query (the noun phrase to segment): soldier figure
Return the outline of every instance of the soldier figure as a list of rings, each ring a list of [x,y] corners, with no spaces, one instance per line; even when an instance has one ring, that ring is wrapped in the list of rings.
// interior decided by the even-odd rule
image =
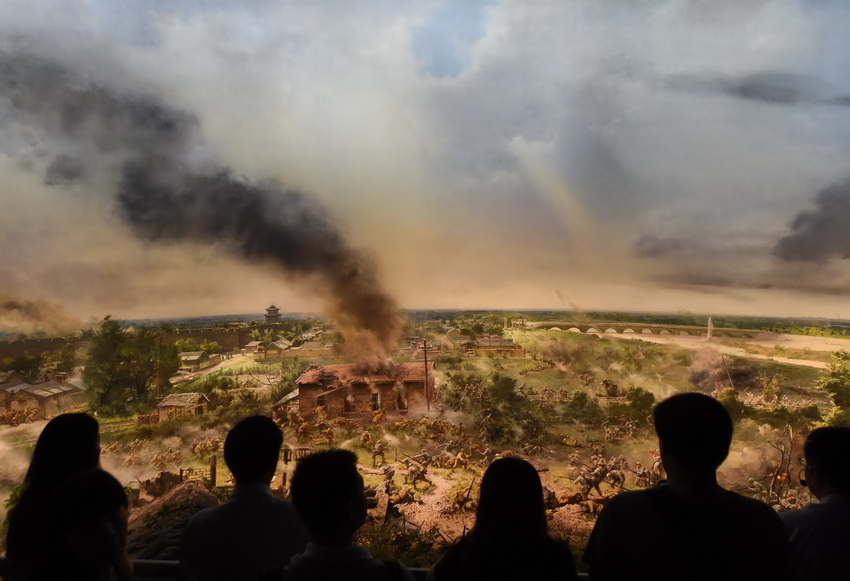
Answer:
[[[456,469],[461,467],[466,469],[468,466],[468,461],[469,457],[464,448],[461,448],[457,454],[452,461],[450,473]]]
[[[651,482],[652,478],[648,470],[644,468],[640,462],[636,462],[634,471],[635,477],[635,486],[641,486],[647,488],[651,486]]]
[[[391,482],[395,474],[395,470],[392,465],[388,464],[383,466],[383,471],[384,481]]]
[[[372,451],[373,467],[377,467],[377,457],[380,456],[381,458],[381,463],[385,463],[385,458],[384,447],[382,442],[379,438],[376,442]]]
[[[484,449],[482,453],[483,457],[482,460],[482,464],[486,467],[490,465],[494,461],[495,454],[489,444],[487,444]]]
[[[615,467],[609,470],[606,476],[606,480],[613,486],[617,488],[622,489],[625,482],[625,475],[620,469]]]
[[[596,489],[597,492],[601,497],[602,493],[600,486],[601,483],[604,479],[608,472],[604,465],[598,465],[591,473],[591,483],[592,487]]]
[[[427,469],[423,467],[414,461],[407,459],[404,462],[408,468],[406,480],[415,489],[417,481],[429,482],[426,477]]]
[[[372,442],[370,433],[368,431],[364,430],[359,440],[362,447],[367,449],[372,446]]]
[[[592,488],[592,483],[590,478],[585,472],[581,472],[574,482],[579,485],[579,490],[582,500],[586,501],[590,492]]]
[[[660,452],[653,451],[651,452],[653,459],[651,471],[658,476],[660,480],[663,470]]]

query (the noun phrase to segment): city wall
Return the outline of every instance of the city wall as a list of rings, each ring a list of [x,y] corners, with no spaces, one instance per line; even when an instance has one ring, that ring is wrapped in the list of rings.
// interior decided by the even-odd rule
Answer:
[[[292,328],[292,323],[272,323],[256,325],[252,327],[226,328],[200,328],[178,329],[166,337],[168,341],[175,342],[181,339],[193,338],[199,342],[206,340],[217,342],[226,351],[242,348],[253,339],[251,335],[252,330],[256,329],[262,334],[268,329],[274,332],[287,331]],[[76,338],[55,337],[57,338],[37,338],[18,340],[0,341],[0,359],[17,357],[23,355],[32,356],[56,351],[72,341],[78,348],[84,344],[84,340]]]
[[[70,342],[78,343],[79,339],[73,338],[56,337],[58,338],[46,338],[0,341],[0,359],[7,358],[12,358],[24,355],[34,356],[39,354],[57,351]]]

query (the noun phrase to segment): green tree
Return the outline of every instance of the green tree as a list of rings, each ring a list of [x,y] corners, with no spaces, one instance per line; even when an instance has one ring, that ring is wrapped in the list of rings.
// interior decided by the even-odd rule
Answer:
[[[181,339],[176,341],[174,345],[180,353],[201,351],[200,346],[198,342],[195,338],[189,337],[191,338]]]
[[[212,354],[221,353],[223,349],[218,343],[214,341],[204,340],[199,346],[200,350],[208,354]]]
[[[743,402],[742,403],[738,397],[738,392],[733,388],[729,387],[722,390],[717,396],[717,401],[721,403],[726,409],[733,421],[737,421],[741,419],[747,410],[747,408]]]
[[[164,335],[169,331],[167,327],[145,327],[133,332],[127,331],[121,323],[107,316],[96,329],[88,334],[91,345],[83,378],[89,389],[91,406],[96,410],[111,413],[122,413],[147,409],[157,393],[164,392],[169,386],[168,380],[179,368],[180,363],[177,348],[164,340]]]
[[[76,347],[74,343],[68,343],[60,349],[52,354],[51,358],[57,371],[69,373],[73,370],[77,363]]]
[[[833,353],[826,372],[818,382],[818,386],[828,392],[837,409],[828,418],[829,423],[836,425],[850,425],[850,352],[842,350]]]
[[[4,359],[0,366],[0,370],[5,371],[17,371],[26,381],[31,383],[37,381],[41,373],[45,363],[44,357],[41,353],[33,356],[21,355]]]
[[[627,388],[625,395],[632,409],[644,418],[651,412],[656,403],[656,399],[653,393],[640,387],[635,386],[631,386]]]

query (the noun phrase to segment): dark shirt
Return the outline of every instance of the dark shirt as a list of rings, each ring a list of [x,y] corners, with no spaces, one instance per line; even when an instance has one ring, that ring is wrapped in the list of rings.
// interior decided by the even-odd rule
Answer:
[[[792,557],[799,579],[809,581],[831,581],[846,580],[850,575],[850,495],[831,495],[821,500],[820,504],[813,504],[800,510],[794,510],[781,513],[780,517],[789,534],[792,552]]]
[[[7,552],[5,574],[5,580],[16,581],[36,576],[33,569],[44,557],[38,553],[41,546],[39,539],[40,533],[45,530],[45,516],[43,508],[46,504],[46,498],[40,498],[31,502],[29,496],[24,496],[19,504],[8,513]]]
[[[279,579],[289,581],[414,581],[409,569],[400,564],[393,566],[387,562],[374,559],[365,547],[345,547],[335,548],[325,547],[309,542],[304,553],[293,557],[289,563],[283,570]]]
[[[225,504],[200,511],[189,522],[184,537],[182,566],[184,578],[202,581],[228,581],[253,580],[265,568],[287,564],[292,556],[302,552],[307,545],[308,535],[291,502],[274,497],[268,485],[262,484],[236,485],[230,498]]]
[[[583,559],[589,566],[590,577],[594,580],[627,580],[752,581],[777,581],[794,579],[788,564],[788,541],[778,515],[766,504],[725,490],[703,502],[689,502],[677,496],[669,486],[662,484],[650,490],[623,493],[611,499],[600,514],[592,533]]]
[[[433,568],[433,578],[437,581],[447,581],[460,580],[466,581],[481,580],[495,581],[529,579],[545,581],[550,580],[576,580],[576,566],[568,544],[548,537],[537,542],[530,542],[526,539],[512,537],[510,541],[502,546],[498,544],[479,542],[472,532],[449,549],[443,557]]]

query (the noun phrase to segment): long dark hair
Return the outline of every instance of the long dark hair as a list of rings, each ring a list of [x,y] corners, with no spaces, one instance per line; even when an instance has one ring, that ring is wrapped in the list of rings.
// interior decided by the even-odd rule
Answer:
[[[97,420],[90,416],[82,413],[70,413],[57,416],[48,422],[37,440],[30,465],[24,480],[24,494],[29,492],[48,493],[55,489],[62,481],[76,474],[97,468],[99,463],[99,426]]]
[[[480,497],[476,515],[476,522],[471,532],[472,536],[482,541],[524,540],[532,543],[548,536],[547,524],[544,506],[542,485],[536,469],[528,462],[519,458],[510,457],[497,460],[490,464],[482,479],[480,490]]]
[[[99,425],[93,417],[79,413],[60,415],[51,420],[44,428],[36,443],[31,462],[23,483],[23,490],[19,499],[8,515],[7,556],[7,579],[39,579],[49,560],[43,553],[43,538],[48,509],[47,504],[53,493],[71,477],[97,468],[99,463]]]

